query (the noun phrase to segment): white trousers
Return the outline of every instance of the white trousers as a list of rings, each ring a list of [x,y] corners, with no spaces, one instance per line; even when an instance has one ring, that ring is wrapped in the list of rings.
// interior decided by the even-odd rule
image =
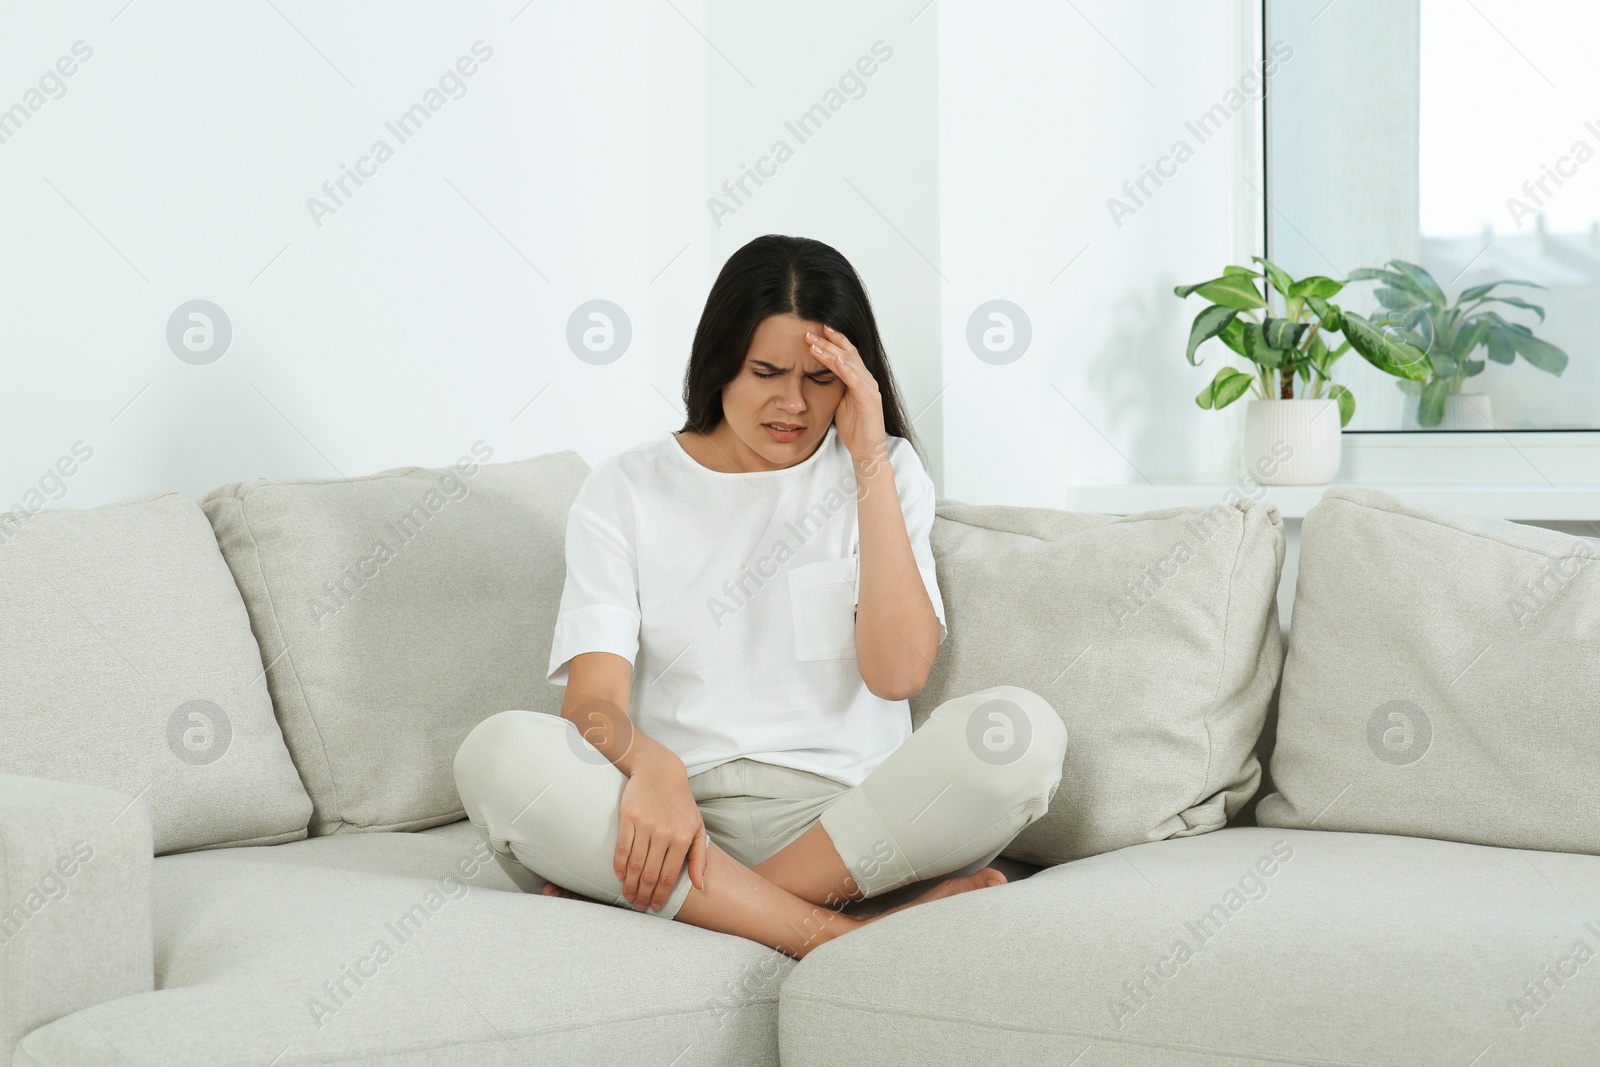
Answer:
[[[906,887],[897,897],[915,896],[924,881],[957,873],[972,873],[993,861],[1023,828],[1044,814],[1060,783],[1067,741],[1065,725],[1049,703],[1028,689],[1002,684],[946,701],[884,762],[855,787],[811,773],[741,757],[690,777],[689,785],[712,841],[747,867],[754,867],[819,822],[867,900]],[[466,812],[520,888],[535,893],[549,880],[573,892],[635,911],[612,867],[625,775],[583,738],[574,722],[554,714],[509,709],[486,718],[466,737],[454,759],[454,774]],[[644,913],[673,919],[693,886],[682,869],[663,908]]]

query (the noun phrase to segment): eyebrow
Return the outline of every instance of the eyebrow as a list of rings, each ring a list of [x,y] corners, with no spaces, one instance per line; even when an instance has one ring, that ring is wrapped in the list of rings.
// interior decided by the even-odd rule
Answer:
[[[749,362],[759,367],[774,371],[785,371],[789,369],[763,360],[753,359]],[[831,368],[825,367],[817,372],[810,372],[811,375],[816,376],[834,373]]]

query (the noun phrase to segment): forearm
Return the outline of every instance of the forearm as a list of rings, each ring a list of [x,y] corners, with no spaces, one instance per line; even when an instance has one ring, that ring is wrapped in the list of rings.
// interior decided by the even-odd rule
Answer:
[[[562,716],[574,722],[582,736],[623,773],[630,778],[643,765],[677,762],[682,767],[682,760],[666,746],[646,735],[633,724],[622,702],[599,693],[573,693],[570,687],[561,712]]]
[[[856,461],[860,547],[859,597],[856,620],[856,647],[861,674],[870,691],[886,699],[905,699],[921,691],[932,669],[938,645],[938,619],[916,564],[885,444],[881,454]]]

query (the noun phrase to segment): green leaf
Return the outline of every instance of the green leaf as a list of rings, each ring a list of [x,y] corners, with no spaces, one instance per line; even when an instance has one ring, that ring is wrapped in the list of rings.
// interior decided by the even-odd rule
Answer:
[[[1529,335],[1524,337],[1520,335],[1513,338],[1511,344],[1534,367],[1560,377],[1568,362],[1568,358],[1565,352],[1556,346]]]
[[[1425,298],[1426,294],[1408,276],[1392,271],[1379,268],[1361,268],[1350,272],[1347,276],[1346,282],[1372,280],[1381,281],[1392,287],[1410,289]]]
[[[1432,375],[1432,365],[1426,353],[1407,342],[1390,338],[1360,316],[1344,311],[1342,332],[1355,350],[1376,367],[1397,377],[1423,381]]]
[[[1516,334],[1531,336],[1531,329],[1519,323],[1514,323],[1507,320],[1494,311],[1490,310],[1485,310],[1480,313],[1494,323],[1509,335]]]
[[[1409,278],[1432,302],[1441,307],[1448,306],[1449,302],[1442,289],[1427,271],[1419,265],[1396,259],[1390,259],[1387,265]]]
[[[1319,275],[1312,275],[1293,283],[1287,295],[1291,297],[1316,297],[1325,299],[1338,294],[1344,287],[1345,283]]]
[[[1274,288],[1282,295],[1286,297],[1290,295],[1289,291],[1293,286],[1294,282],[1290,275],[1279,267],[1263,257],[1252,255],[1251,260],[1262,265],[1268,279]]]
[[[1529,281],[1506,279],[1472,287],[1462,292],[1458,299],[1458,303],[1468,303],[1480,299],[1500,285],[1518,285],[1543,289],[1548,288],[1541,284]]]
[[[1341,384],[1335,383],[1330,385],[1329,397],[1337,400],[1340,412],[1341,428],[1348,425],[1355,411],[1356,404],[1354,396],[1347,387]]]
[[[1224,408],[1238,399],[1248,391],[1253,380],[1252,375],[1229,368],[1231,375],[1214,383],[1213,407],[1217,410]]]
[[[1432,349],[1436,335],[1435,322],[1428,306],[1423,305],[1404,315],[1403,324],[1413,336],[1406,339],[1427,351]]]
[[[1476,375],[1482,373],[1486,365],[1484,361],[1480,360],[1469,360],[1464,363],[1466,370],[1465,377],[1471,377]]]
[[[1306,353],[1309,359],[1326,377],[1327,373],[1327,366],[1325,362],[1328,351],[1322,333],[1314,334],[1307,346]]]
[[[1457,333],[1455,342],[1449,351],[1458,358],[1464,358],[1482,344],[1491,324],[1488,320],[1481,318],[1474,318]]]
[[[1197,405],[1203,409],[1212,409],[1219,410],[1235,401],[1249,389],[1255,377],[1231,367],[1222,367],[1212,380],[1195,398]]]
[[[1342,328],[1342,313],[1341,309],[1322,298],[1315,296],[1308,296],[1305,301],[1327,331],[1339,332]]]
[[[1216,304],[1241,309],[1266,308],[1266,304],[1247,277],[1235,274],[1224,276],[1193,285],[1174,287],[1174,293],[1180,297],[1186,297],[1192,293],[1200,295]]]
[[[1266,343],[1273,348],[1285,351],[1296,349],[1304,332],[1309,326],[1305,323],[1296,323],[1288,319],[1268,316],[1263,321],[1262,328]]]
[[[1187,347],[1186,356],[1191,365],[1198,365],[1194,355],[1200,344],[1216,335],[1238,316],[1239,309],[1213,305],[1202,310],[1193,321]]]
[[[1265,339],[1262,325],[1246,322],[1243,328],[1244,355],[1252,361],[1266,367],[1275,369],[1280,366],[1284,352],[1269,345]]]
[[[1423,387],[1418,408],[1418,423],[1425,427],[1433,427],[1439,425],[1442,419],[1446,398],[1449,392],[1449,383],[1442,379],[1427,382]]]
[[[1228,323],[1225,328],[1218,333],[1218,338],[1238,355],[1247,356],[1243,335],[1243,329],[1245,321],[1236,318]]]
[[[1515,350],[1508,337],[1508,332],[1497,328],[1489,328],[1487,335],[1487,356],[1490,360],[1505,365],[1511,365],[1515,359]]]
[[[1223,273],[1224,276],[1231,276],[1236,275],[1259,279],[1263,275],[1246,267],[1238,265],[1229,265],[1224,268]]]
[[[1537,312],[1540,322],[1544,321],[1545,313],[1543,308],[1516,297],[1503,296],[1489,298],[1486,302],[1498,302]]]
[[[1403,311],[1426,305],[1425,299],[1421,295],[1409,290],[1386,287],[1380,287],[1374,294],[1380,305],[1390,310]]]

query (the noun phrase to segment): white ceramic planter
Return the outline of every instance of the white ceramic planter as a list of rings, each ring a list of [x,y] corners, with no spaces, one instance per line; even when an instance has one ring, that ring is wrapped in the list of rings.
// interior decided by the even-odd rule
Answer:
[[[1445,401],[1443,416],[1438,426],[1425,428],[1437,430],[1486,430],[1495,428],[1490,395],[1478,393],[1449,394]],[[1421,428],[1418,418],[1419,397],[1407,396],[1403,408],[1403,428],[1410,430]]]
[[[1307,485],[1326,484],[1337,474],[1342,458],[1341,425],[1337,401],[1333,399],[1251,400],[1247,406],[1243,442],[1243,457],[1247,475],[1263,485]]]

